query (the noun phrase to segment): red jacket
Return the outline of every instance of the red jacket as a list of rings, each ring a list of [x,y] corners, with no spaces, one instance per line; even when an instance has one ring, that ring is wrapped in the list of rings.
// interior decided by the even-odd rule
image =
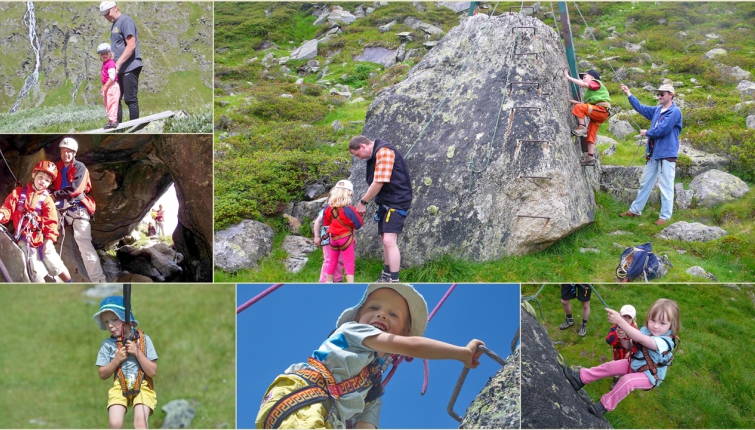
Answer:
[[[627,358],[629,354],[630,350],[622,348],[621,340],[618,335],[616,331],[618,327],[617,325],[613,325],[609,331],[608,335],[606,337],[606,342],[613,347],[613,360],[619,360]],[[638,328],[636,324],[632,322],[631,326],[637,329]]]
[[[8,195],[4,203],[0,209],[3,218],[12,220],[15,229],[19,230],[19,224],[25,212],[30,211],[34,213],[40,228],[31,231],[31,238],[25,232],[21,235],[34,247],[38,247],[42,245],[47,238],[56,243],[58,236],[58,214],[51,194],[43,202],[41,208],[41,214],[37,214],[35,209],[40,197],[43,192],[36,191],[31,183],[26,186],[26,199],[23,210],[18,210],[17,205],[21,195],[22,187],[15,188],[12,193]]]
[[[88,170],[84,164],[74,159],[70,165],[66,176],[68,181],[72,188],[71,193],[71,198],[74,198],[84,193],[85,197],[80,202],[88,211],[92,216],[95,212],[96,208],[95,200],[90,195],[92,188]],[[60,173],[56,178],[53,185],[54,190],[62,190],[62,173],[65,166],[63,162],[59,160],[56,164]]]

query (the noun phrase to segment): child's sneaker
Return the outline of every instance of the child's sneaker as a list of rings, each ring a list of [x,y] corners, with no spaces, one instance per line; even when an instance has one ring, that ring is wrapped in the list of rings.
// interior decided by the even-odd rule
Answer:
[[[120,124],[116,121],[114,122],[108,122],[105,126],[104,124],[103,129],[115,129]]]
[[[586,333],[586,323],[581,323],[580,329],[579,332],[579,336],[581,337],[585,337]]]
[[[588,406],[588,409],[590,413],[599,418],[604,418],[604,413],[608,412],[606,408],[604,407],[600,401],[599,401],[594,404]]]
[[[572,134],[579,137],[586,137],[587,135],[586,127],[584,126],[580,126],[576,129],[572,130]]]
[[[582,381],[579,371],[575,371],[564,364],[563,369],[564,373],[567,379],[576,391],[579,391],[585,385]]]
[[[569,317],[566,317],[566,319],[564,323],[559,327],[560,330],[564,330],[574,325],[574,319]]]

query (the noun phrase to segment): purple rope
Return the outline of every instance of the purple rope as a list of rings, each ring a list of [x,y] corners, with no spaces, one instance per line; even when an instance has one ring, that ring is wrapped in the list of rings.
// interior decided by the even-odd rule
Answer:
[[[440,308],[455,288],[457,284],[453,283],[448,290],[433,310],[428,317],[428,323],[432,319],[435,314]],[[429,363],[427,359],[423,359],[424,374],[423,385],[421,395],[424,395],[427,389],[429,382]]]
[[[450,295],[451,293],[455,288],[457,284],[456,285],[455,283],[451,285],[449,289],[436,306],[433,310],[428,317],[428,322],[433,318],[434,314],[438,311],[445,301]]]
[[[271,293],[285,284],[274,284],[247,302],[237,308],[237,315],[252,305]]]

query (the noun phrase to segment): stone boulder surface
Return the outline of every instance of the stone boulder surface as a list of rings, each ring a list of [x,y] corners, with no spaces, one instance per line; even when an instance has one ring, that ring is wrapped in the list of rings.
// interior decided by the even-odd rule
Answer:
[[[484,261],[541,250],[594,220],[595,199],[587,176],[598,169],[580,167],[580,149],[573,143],[570,131],[576,124],[571,116],[566,77],[552,72],[566,67],[564,52],[555,31],[537,19],[512,13],[492,18],[479,14],[461,21],[410,71],[402,82],[381,91],[368,109],[362,134],[369,138],[390,141],[405,156],[411,176],[414,197],[403,232],[399,237],[403,263],[408,266],[420,264],[446,254],[469,260]],[[368,221],[358,234],[357,256],[382,256],[382,244],[377,234],[377,223]],[[350,180],[355,184],[354,196],[361,197],[366,192],[365,161],[355,160]],[[509,55],[509,51],[538,53],[525,56]],[[476,48],[460,75],[460,69],[476,43]],[[458,76],[458,80],[447,100],[438,108]],[[535,37],[532,30],[514,29],[523,26],[534,27]],[[485,31],[488,18],[492,20]]]
[[[160,408],[166,415],[165,419],[160,429],[181,429],[190,428],[192,419],[195,415],[195,411],[190,402],[184,399],[172,400]]]
[[[744,196],[750,190],[745,182],[735,176],[725,172],[713,169],[697,176],[690,184],[690,188],[694,191],[698,205],[706,207],[712,207],[724,203],[736,200]]]
[[[680,221],[672,224],[661,231],[658,235],[659,238],[670,240],[675,240],[689,242],[706,242],[726,236],[727,232],[720,227],[712,226],[708,226],[698,222],[689,223],[684,221]]]
[[[521,400],[521,373],[520,369],[521,357],[521,347],[517,347],[513,353],[506,360],[507,364],[494,375],[483,388],[467,409],[459,428],[503,429],[507,428],[516,429],[520,428]]]
[[[228,272],[236,272],[240,270],[257,267],[257,262],[272,251],[274,235],[273,229],[261,222],[250,220],[244,220],[240,223],[230,226],[227,230],[216,231],[214,248],[215,252],[215,266]]]
[[[560,355],[555,349],[546,329],[540,324],[538,320],[523,307],[521,314],[522,374],[522,428],[551,429],[566,428],[571,429],[594,428],[612,428],[608,421],[593,416],[587,409],[589,404],[578,394],[567,380],[559,363]]]

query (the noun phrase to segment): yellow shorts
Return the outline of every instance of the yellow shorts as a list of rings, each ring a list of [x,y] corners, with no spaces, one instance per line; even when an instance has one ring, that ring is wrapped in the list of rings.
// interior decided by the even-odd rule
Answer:
[[[269,412],[278,400],[296,390],[306,387],[307,385],[300,377],[293,375],[284,375],[278,376],[268,389],[261,405],[255,423],[256,428],[260,429],[265,428],[265,420]],[[333,429],[332,423],[324,421],[327,411],[323,403],[316,403],[298,409],[282,421],[279,428],[286,429],[320,429],[324,428]]]
[[[142,380],[140,392],[130,403],[123,394],[120,383],[116,378],[113,387],[108,392],[108,409],[114,405],[121,405],[127,408],[134,405],[143,404],[150,408],[150,416],[153,414],[157,401],[156,393],[148,387],[146,380]]]

